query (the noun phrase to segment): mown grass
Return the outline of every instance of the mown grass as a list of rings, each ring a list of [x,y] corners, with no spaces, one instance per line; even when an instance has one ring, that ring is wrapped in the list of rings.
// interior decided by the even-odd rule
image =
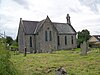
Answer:
[[[12,55],[11,60],[16,68],[19,72],[19,75],[55,75],[55,70],[61,66],[63,66],[66,70],[68,74],[69,75],[100,75],[100,53],[95,49],[93,50],[85,56],[81,56],[80,53],[79,55],[80,49],[76,49],[72,51],[71,50],[67,50],[57,51],[56,52],[51,54],[47,53],[31,54],[27,54],[27,55],[25,58],[23,54],[15,55],[14,56],[12,52]]]

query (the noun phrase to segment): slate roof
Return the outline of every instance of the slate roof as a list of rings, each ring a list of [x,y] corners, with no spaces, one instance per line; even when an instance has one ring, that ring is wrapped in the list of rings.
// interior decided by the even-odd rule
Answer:
[[[25,30],[25,34],[36,34],[36,33],[44,22],[45,20],[45,19],[41,21],[31,21],[21,20],[23,21],[23,25]],[[76,34],[76,32],[72,26],[66,23],[62,23],[52,22],[54,26],[57,30],[59,34],[67,34],[65,33],[70,34]]]
[[[38,23],[40,22],[36,21],[29,21],[23,20],[23,24],[25,29],[25,34],[33,34],[36,28]]]
[[[53,23],[55,27],[58,31],[59,34],[64,34],[69,33],[74,34],[75,33],[73,28],[69,25],[66,23],[54,23],[56,22]]]

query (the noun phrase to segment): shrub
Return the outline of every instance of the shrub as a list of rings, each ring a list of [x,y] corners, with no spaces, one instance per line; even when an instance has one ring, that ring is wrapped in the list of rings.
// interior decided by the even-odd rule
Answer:
[[[5,49],[3,45],[0,44],[0,75],[17,75],[17,72],[13,65],[11,61],[9,60],[11,56],[8,50]]]

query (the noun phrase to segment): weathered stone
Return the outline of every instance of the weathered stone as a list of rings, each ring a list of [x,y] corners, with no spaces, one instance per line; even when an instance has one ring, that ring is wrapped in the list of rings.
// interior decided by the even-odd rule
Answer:
[[[76,48],[77,47],[76,40],[76,32],[73,28],[73,27],[67,24],[69,23],[70,25],[69,18],[68,16],[67,19],[68,17],[67,21],[68,19],[68,23],[59,23],[52,22],[48,16],[47,17],[47,18],[41,21],[25,21],[21,19],[23,18],[20,18],[20,20],[18,32],[18,39],[19,51],[24,53],[24,49],[25,47],[27,48],[27,52],[32,53],[41,53],[39,52],[48,53],[52,53],[54,49],[55,50],[70,49]],[[58,43],[58,35],[59,37],[59,46]],[[66,45],[65,42],[65,35],[66,37]],[[47,34],[45,33],[46,31],[47,33]],[[50,44],[50,48],[49,46]]]
[[[58,68],[56,71],[56,75],[67,75],[67,74],[66,70],[62,67]]]
[[[81,43],[80,48],[81,46],[81,55],[86,55],[88,51],[88,46],[89,46],[88,42],[83,41],[85,42]]]

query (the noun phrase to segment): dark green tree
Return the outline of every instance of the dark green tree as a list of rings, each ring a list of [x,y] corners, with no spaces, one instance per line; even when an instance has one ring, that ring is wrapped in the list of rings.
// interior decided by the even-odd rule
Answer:
[[[6,38],[6,43],[10,45],[14,42],[13,41],[12,37],[8,36]]]
[[[77,44],[78,42],[78,47],[80,47],[80,44],[84,42],[82,41],[86,41],[89,40],[90,36],[90,32],[86,29],[84,30],[80,31],[82,32],[79,31],[78,33]]]

